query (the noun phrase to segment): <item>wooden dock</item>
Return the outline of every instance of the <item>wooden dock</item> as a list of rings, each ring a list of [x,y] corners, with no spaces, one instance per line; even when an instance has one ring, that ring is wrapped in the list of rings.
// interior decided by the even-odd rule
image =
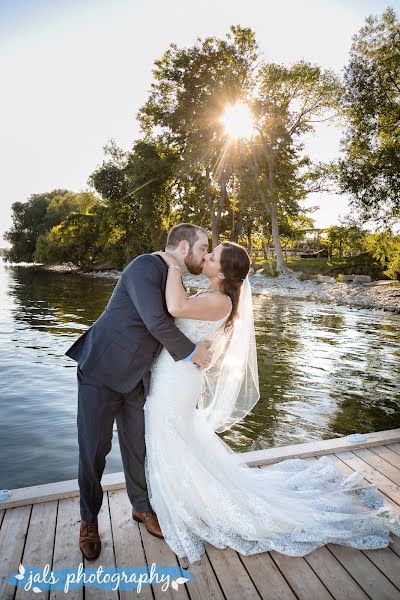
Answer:
[[[261,598],[267,600],[393,600],[400,599],[400,538],[392,536],[391,546],[383,550],[361,551],[329,544],[301,558],[292,558],[273,551],[246,557],[230,549],[219,550],[208,544],[201,561],[189,569],[196,580],[163,592],[159,584],[144,587],[140,593],[118,591],[110,592],[93,587],[83,587],[67,592],[56,590],[38,593],[7,584],[5,580],[18,571],[19,563],[41,567],[48,563],[55,570],[82,564],[86,567],[138,567],[155,563],[159,566],[188,565],[178,559],[165,542],[149,535],[145,527],[132,520],[123,473],[103,476],[104,500],[99,516],[99,529],[102,541],[102,553],[96,561],[86,562],[79,550],[78,542],[80,521],[78,484],[76,480],[13,490],[10,500],[0,503],[0,599],[53,599],[65,597],[77,599],[126,599],[130,598],[192,600],[251,600]],[[345,437],[240,454],[237,458],[255,468],[267,468],[270,464],[289,458],[298,457],[311,462],[326,454],[346,475],[363,468],[366,481],[375,485],[391,505],[400,511],[400,429],[368,434],[365,443],[351,443]]]

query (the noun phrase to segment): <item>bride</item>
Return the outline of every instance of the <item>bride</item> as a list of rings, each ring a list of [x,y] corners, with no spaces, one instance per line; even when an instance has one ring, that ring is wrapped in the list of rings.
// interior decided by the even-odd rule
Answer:
[[[220,549],[229,547],[244,555],[273,550],[292,556],[302,556],[327,543],[337,543],[360,549],[382,548],[388,546],[390,531],[400,536],[400,519],[398,513],[386,504],[374,486],[361,484],[362,471],[346,479],[328,458],[324,457],[311,464],[300,459],[285,460],[266,469],[251,468],[215,433],[226,430],[248,413],[259,399],[258,377],[251,293],[248,275],[250,261],[246,250],[238,244],[225,241],[205,256],[203,272],[209,279],[208,288],[189,298],[182,284],[180,268],[169,253],[159,253],[169,266],[166,290],[167,307],[179,329],[195,343],[206,340],[210,341],[213,356],[210,366],[203,371],[190,362],[176,362],[164,348],[153,366],[149,394],[144,405],[146,453],[145,473],[151,506],[156,513],[165,540],[179,558],[187,557],[190,564],[201,559],[205,541]]]

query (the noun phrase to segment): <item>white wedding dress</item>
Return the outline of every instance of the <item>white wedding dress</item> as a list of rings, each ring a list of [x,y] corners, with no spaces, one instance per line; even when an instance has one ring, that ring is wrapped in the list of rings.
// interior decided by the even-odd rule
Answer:
[[[337,543],[361,549],[382,548],[388,546],[390,531],[400,536],[400,522],[398,513],[386,504],[375,487],[360,484],[363,474],[359,472],[346,479],[329,459],[324,457],[312,463],[298,459],[286,460],[264,469],[252,468],[240,463],[240,454],[233,451],[214,431],[197,407],[202,388],[203,374],[192,362],[175,362],[165,348],[154,363],[149,394],[145,402],[146,478],[151,506],[157,515],[165,540],[179,558],[186,556],[190,564],[200,559],[204,551],[203,540],[218,548],[229,547],[244,555],[273,550],[292,556],[302,556],[327,543]],[[175,319],[176,326],[193,342],[210,340],[221,334],[225,318],[215,322],[179,318]]]

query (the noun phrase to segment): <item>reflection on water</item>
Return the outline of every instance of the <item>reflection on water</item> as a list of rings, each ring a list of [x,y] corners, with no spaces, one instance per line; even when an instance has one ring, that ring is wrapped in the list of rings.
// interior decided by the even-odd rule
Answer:
[[[259,296],[254,298],[258,347],[261,399],[249,416],[223,437],[237,452],[360,432],[375,431],[400,427],[400,316],[375,310],[359,309],[280,298],[271,299]],[[50,272],[34,267],[6,267],[0,261],[0,418],[3,426],[0,442],[0,488],[11,488],[76,478],[78,454],[76,424],[76,364],[64,355],[67,348],[101,313],[112,292],[116,280]],[[106,473],[123,470],[115,432],[112,451],[107,458]]]

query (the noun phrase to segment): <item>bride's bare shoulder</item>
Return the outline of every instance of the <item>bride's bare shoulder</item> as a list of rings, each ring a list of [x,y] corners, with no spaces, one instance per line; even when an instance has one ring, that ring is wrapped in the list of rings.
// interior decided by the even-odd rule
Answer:
[[[231,300],[227,295],[217,291],[204,290],[190,297],[183,307],[171,314],[176,317],[182,317],[201,320],[216,321],[221,319],[227,315],[231,309]]]

